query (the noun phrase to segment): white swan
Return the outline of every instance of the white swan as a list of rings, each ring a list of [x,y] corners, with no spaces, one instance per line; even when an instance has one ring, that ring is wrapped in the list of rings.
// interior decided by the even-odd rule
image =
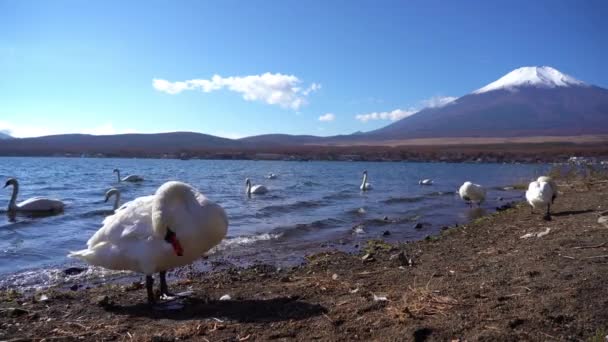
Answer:
[[[460,198],[468,203],[472,207],[472,202],[477,202],[479,207],[485,199],[486,195],[486,191],[484,187],[478,184],[475,184],[467,180],[459,189],[459,194]]]
[[[362,182],[360,186],[360,190],[364,191],[371,190],[372,188],[372,184],[367,182],[368,175],[367,170],[364,170],[363,173],[363,177]]]
[[[222,207],[212,202],[190,185],[180,182],[171,181],[164,184],[151,196],[140,197],[123,205],[115,214],[105,218],[102,227],[87,241],[87,249],[69,253],[69,257],[79,258],[90,264],[116,270],[129,270],[146,274],[147,299],[151,303],[155,301],[152,289],[153,281],[152,274],[160,271],[160,295],[169,295],[166,280],[166,270],[189,264],[200,257],[211,248],[220,243],[227,233],[228,221],[226,214]]]
[[[550,207],[556,197],[555,192],[556,187],[555,184],[550,177],[542,176],[537,180],[530,183],[525,195],[528,202],[531,206],[531,213],[536,208],[546,208],[546,212],[543,218],[546,220],[551,220]]]
[[[431,185],[433,184],[433,180],[431,179],[421,179],[423,180],[419,180],[418,184],[421,185]]]
[[[248,177],[246,180],[246,192],[248,196],[251,196],[251,194],[264,194],[268,192],[268,189],[263,185],[253,185],[252,186],[251,181]]]
[[[41,197],[36,197],[28,199],[17,204],[16,201],[19,189],[19,182],[14,178],[10,178],[5,182],[4,189],[10,185],[14,186],[8,207],[8,213],[22,212],[39,213],[57,213],[63,211],[64,207],[64,203],[60,200]]]
[[[276,179],[278,176],[277,175],[273,173],[269,173],[266,177],[268,179]]]
[[[118,182],[140,182],[144,180],[143,177],[142,177],[138,175],[129,175],[123,178],[120,177],[120,171],[119,169],[115,169],[114,168],[113,173],[116,173],[117,175]]]
[[[105,195],[105,201],[103,202],[108,202],[109,199],[113,196],[115,196],[115,202],[114,200],[113,210],[115,211],[119,208],[120,204],[120,192],[119,190],[115,188],[112,188],[108,190]]]

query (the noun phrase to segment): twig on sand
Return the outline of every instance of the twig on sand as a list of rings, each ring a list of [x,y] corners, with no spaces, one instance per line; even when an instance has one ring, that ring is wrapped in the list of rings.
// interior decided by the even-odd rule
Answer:
[[[602,258],[608,258],[608,255],[599,255],[595,256],[592,256],[583,258],[583,259],[587,259]]]
[[[588,246],[581,246],[573,247],[574,249],[578,249],[595,248],[599,248],[604,246],[608,244],[608,241],[607,241],[603,243],[598,245]]]
[[[559,256],[567,259],[576,260],[576,258],[571,256],[563,255],[559,254]]]

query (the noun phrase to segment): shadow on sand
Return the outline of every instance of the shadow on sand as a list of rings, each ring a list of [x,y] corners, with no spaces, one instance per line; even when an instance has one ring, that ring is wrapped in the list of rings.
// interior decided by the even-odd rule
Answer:
[[[554,216],[558,216],[556,217],[563,216],[576,215],[588,213],[593,212],[595,211],[591,209],[586,209],[588,210],[581,210],[569,211],[565,211],[553,213],[550,215]]]
[[[323,306],[304,302],[294,298],[283,297],[273,299],[259,300],[226,300],[222,301],[214,300],[207,301],[197,298],[184,298],[183,307],[177,310],[157,310],[147,304],[143,303],[125,306],[115,305],[105,307],[107,311],[117,314],[141,317],[183,320],[213,318],[221,318],[241,322],[270,322],[290,320],[299,320],[319,315],[328,312]]]

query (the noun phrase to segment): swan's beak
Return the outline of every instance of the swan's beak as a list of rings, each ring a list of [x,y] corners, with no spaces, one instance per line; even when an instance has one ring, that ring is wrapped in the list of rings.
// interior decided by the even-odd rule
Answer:
[[[183,249],[175,233],[168,229],[165,239],[165,240],[171,244],[173,248],[176,255],[178,256],[182,256],[183,254]]]

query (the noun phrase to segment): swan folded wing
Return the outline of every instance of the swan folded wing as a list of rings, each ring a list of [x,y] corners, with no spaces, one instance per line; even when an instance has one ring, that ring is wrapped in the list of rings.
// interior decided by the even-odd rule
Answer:
[[[35,211],[42,211],[59,210],[63,210],[64,204],[60,201],[55,199],[51,199],[43,197],[34,197],[21,202],[16,206],[22,210]]]
[[[153,235],[151,213],[154,196],[147,196],[138,198],[130,202],[126,203],[113,215],[106,217],[103,222],[103,226],[90,238],[87,244],[90,248],[102,242],[112,242],[124,241],[124,239],[141,240],[147,239]]]

